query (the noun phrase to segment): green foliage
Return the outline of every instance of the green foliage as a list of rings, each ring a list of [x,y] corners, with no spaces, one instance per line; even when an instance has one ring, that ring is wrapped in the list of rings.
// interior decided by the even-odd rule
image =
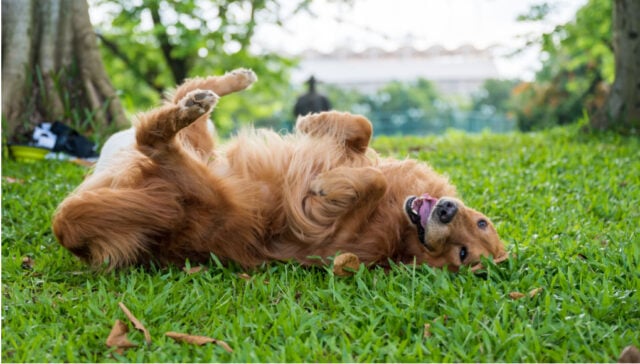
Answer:
[[[605,100],[608,85],[614,80],[614,61],[611,36],[612,32],[611,25],[612,19],[611,0],[590,0],[577,13],[573,21],[555,28],[552,32],[543,34],[539,41],[542,47],[543,68],[536,74],[535,82],[531,84],[524,84],[519,87],[515,102],[518,106],[518,120],[521,130],[533,130],[560,124],[566,124],[574,122],[582,116],[584,111],[591,113],[602,106]],[[537,16],[522,17],[525,20],[540,20],[547,14],[543,11]]]
[[[474,97],[474,104],[471,111],[464,101],[440,93],[432,82],[419,78],[416,82],[391,82],[373,93],[369,94],[360,93],[354,90],[326,87],[327,94],[335,109],[347,111],[367,116],[372,122],[377,135],[410,135],[439,134],[450,128],[476,132],[486,129],[501,132],[514,130],[514,121],[508,118],[505,111],[508,107],[505,98],[509,97],[508,85],[512,85],[513,81],[488,81],[485,87],[489,87],[485,94],[479,94]],[[486,104],[491,102],[498,103],[497,107]]]
[[[458,132],[431,138],[377,138],[373,146],[385,155],[410,156],[431,163],[435,169],[449,175],[467,204],[491,216],[514,259],[498,266],[490,265],[484,277],[465,270],[458,274],[423,267],[397,266],[389,271],[360,269],[352,278],[335,277],[328,268],[308,269],[293,263],[273,263],[249,272],[250,280],[242,279],[239,268],[211,265],[208,271],[190,275],[177,268],[145,271],[134,268],[112,273],[92,272],[56,243],[50,231],[50,217],[56,205],[81,181],[87,170],[75,165],[52,161],[25,165],[4,159],[2,165],[2,279],[3,289],[2,362],[19,362],[293,362],[613,362],[627,344],[639,346],[640,314],[637,298],[640,287],[639,210],[640,140],[609,134],[588,135],[566,127],[538,133],[470,136]],[[140,345],[118,356],[104,343],[116,318],[127,321],[117,304],[123,301],[151,332],[153,343],[144,346],[142,334],[130,327],[129,339]],[[230,354],[218,347],[179,344],[163,336],[166,331],[188,332],[224,340],[235,350]],[[527,292],[540,286],[544,290],[534,297],[511,301],[509,292]],[[21,264],[24,256],[33,258],[33,268]],[[425,324],[430,324],[430,336],[425,336]]]
[[[483,84],[480,90],[472,95],[471,108],[473,110],[489,116],[511,114],[514,112],[512,101],[513,91],[520,81],[516,80],[488,79]]]
[[[419,79],[413,82],[391,81],[374,92],[366,93],[350,88],[345,88],[332,85],[319,85],[319,92],[325,94],[331,102],[333,109],[368,115],[404,112],[411,111],[424,114],[436,112],[451,108],[451,102],[440,93],[432,82],[424,79]]]
[[[95,0],[93,4],[102,13],[96,25],[101,43],[102,54],[107,70],[114,85],[118,90],[124,106],[131,113],[157,105],[160,101],[162,93],[171,89],[185,78],[221,74],[239,67],[251,68],[259,75],[260,81],[246,94],[227,96],[224,106],[217,110],[215,119],[223,135],[240,122],[247,122],[270,116],[283,105],[278,102],[282,97],[282,90],[287,88],[290,68],[294,65],[294,61],[273,53],[259,54],[250,49],[255,27],[259,23],[279,23],[278,0],[249,1],[241,0],[198,1],[194,0],[178,1],[152,0],[131,1],[125,0]],[[298,9],[305,9],[308,1],[300,0]]]
[[[540,21],[545,19],[552,10],[552,6],[548,3],[544,2],[544,3],[532,5],[525,14],[519,15],[517,18],[518,21]]]

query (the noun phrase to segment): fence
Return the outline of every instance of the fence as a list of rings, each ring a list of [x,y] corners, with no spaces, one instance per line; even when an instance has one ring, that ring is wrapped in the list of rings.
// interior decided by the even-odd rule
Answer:
[[[517,125],[515,120],[499,114],[488,115],[480,112],[456,111],[429,114],[399,111],[397,112],[373,112],[364,114],[373,123],[374,135],[417,135],[442,134],[449,129],[456,129],[471,133],[476,133],[484,131],[489,131],[495,133],[506,133],[517,129]],[[277,117],[255,121],[255,127],[271,128],[278,131],[291,131],[295,121]]]
[[[374,133],[377,135],[415,135],[442,134],[449,129],[456,129],[472,133],[476,133],[484,131],[488,131],[496,133],[505,133],[515,130],[517,126],[515,120],[508,118],[504,115],[488,115],[478,112],[452,111],[454,112],[426,114],[413,114],[409,112],[375,112],[369,117],[374,127]]]

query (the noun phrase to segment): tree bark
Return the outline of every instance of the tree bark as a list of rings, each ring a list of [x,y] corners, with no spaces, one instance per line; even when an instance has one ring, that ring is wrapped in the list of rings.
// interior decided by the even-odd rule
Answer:
[[[26,68],[32,57],[31,42],[31,35],[33,31],[33,3],[29,1],[20,1],[2,0],[2,86],[2,114],[12,131],[26,108],[25,99],[28,93]]]
[[[613,20],[612,24],[615,65],[615,79],[604,107],[593,116],[590,123],[593,128],[602,130],[607,129],[612,129],[631,134],[640,134],[640,1],[634,0],[615,0],[613,8]]]
[[[111,125],[126,126],[128,122],[116,93],[108,78],[99,52],[97,40],[89,19],[87,0],[2,0],[3,21],[2,26],[2,109],[5,133],[9,135],[9,140],[15,141],[15,136],[29,130],[38,122],[60,120],[69,123],[103,126]],[[86,117],[92,120],[78,120]]]

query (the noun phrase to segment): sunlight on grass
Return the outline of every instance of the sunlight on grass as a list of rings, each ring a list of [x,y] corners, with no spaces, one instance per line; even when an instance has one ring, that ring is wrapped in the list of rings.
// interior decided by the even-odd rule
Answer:
[[[418,158],[432,164],[436,170],[449,176],[468,205],[482,210],[493,219],[514,259],[498,266],[490,264],[485,276],[476,276],[466,269],[458,275],[425,267],[397,266],[390,271],[361,269],[352,277],[337,277],[327,268],[305,269],[293,263],[269,264],[243,275],[239,268],[211,265],[208,270],[189,275],[178,268],[150,271],[134,269],[111,273],[93,273],[56,243],[50,231],[50,217],[58,203],[81,181],[87,169],[62,162],[23,164],[2,160],[2,360],[14,362],[85,361],[199,362],[204,361],[262,362],[300,362],[355,361],[414,362],[535,361],[592,362],[615,361],[623,347],[638,343],[640,328],[639,288],[640,238],[640,141],[611,135],[580,135],[572,127],[531,134],[473,135],[451,133],[443,137],[417,138],[377,138],[373,146],[384,155]],[[122,301],[150,331],[153,342],[147,346],[141,333],[131,328],[129,339],[139,345],[120,356],[104,345],[115,319],[125,319],[117,304]],[[178,343],[164,336],[167,331],[183,332],[225,340],[234,350],[232,354],[215,345],[195,346]],[[543,289],[533,297],[509,299],[510,292],[528,292],[535,288]],[[23,263],[23,257],[32,257],[33,267]]]

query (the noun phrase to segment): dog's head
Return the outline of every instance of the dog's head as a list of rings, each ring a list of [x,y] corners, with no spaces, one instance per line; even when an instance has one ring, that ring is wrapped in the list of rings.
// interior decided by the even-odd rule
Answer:
[[[457,271],[461,265],[469,265],[474,270],[481,268],[480,257],[493,257],[494,262],[501,262],[509,257],[491,221],[483,214],[465,206],[463,202],[453,197],[442,197],[437,199],[426,194],[420,196],[411,196],[405,201],[404,210],[411,223],[415,225],[419,241],[427,250],[429,265],[437,267],[448,266],[449,270]]]

